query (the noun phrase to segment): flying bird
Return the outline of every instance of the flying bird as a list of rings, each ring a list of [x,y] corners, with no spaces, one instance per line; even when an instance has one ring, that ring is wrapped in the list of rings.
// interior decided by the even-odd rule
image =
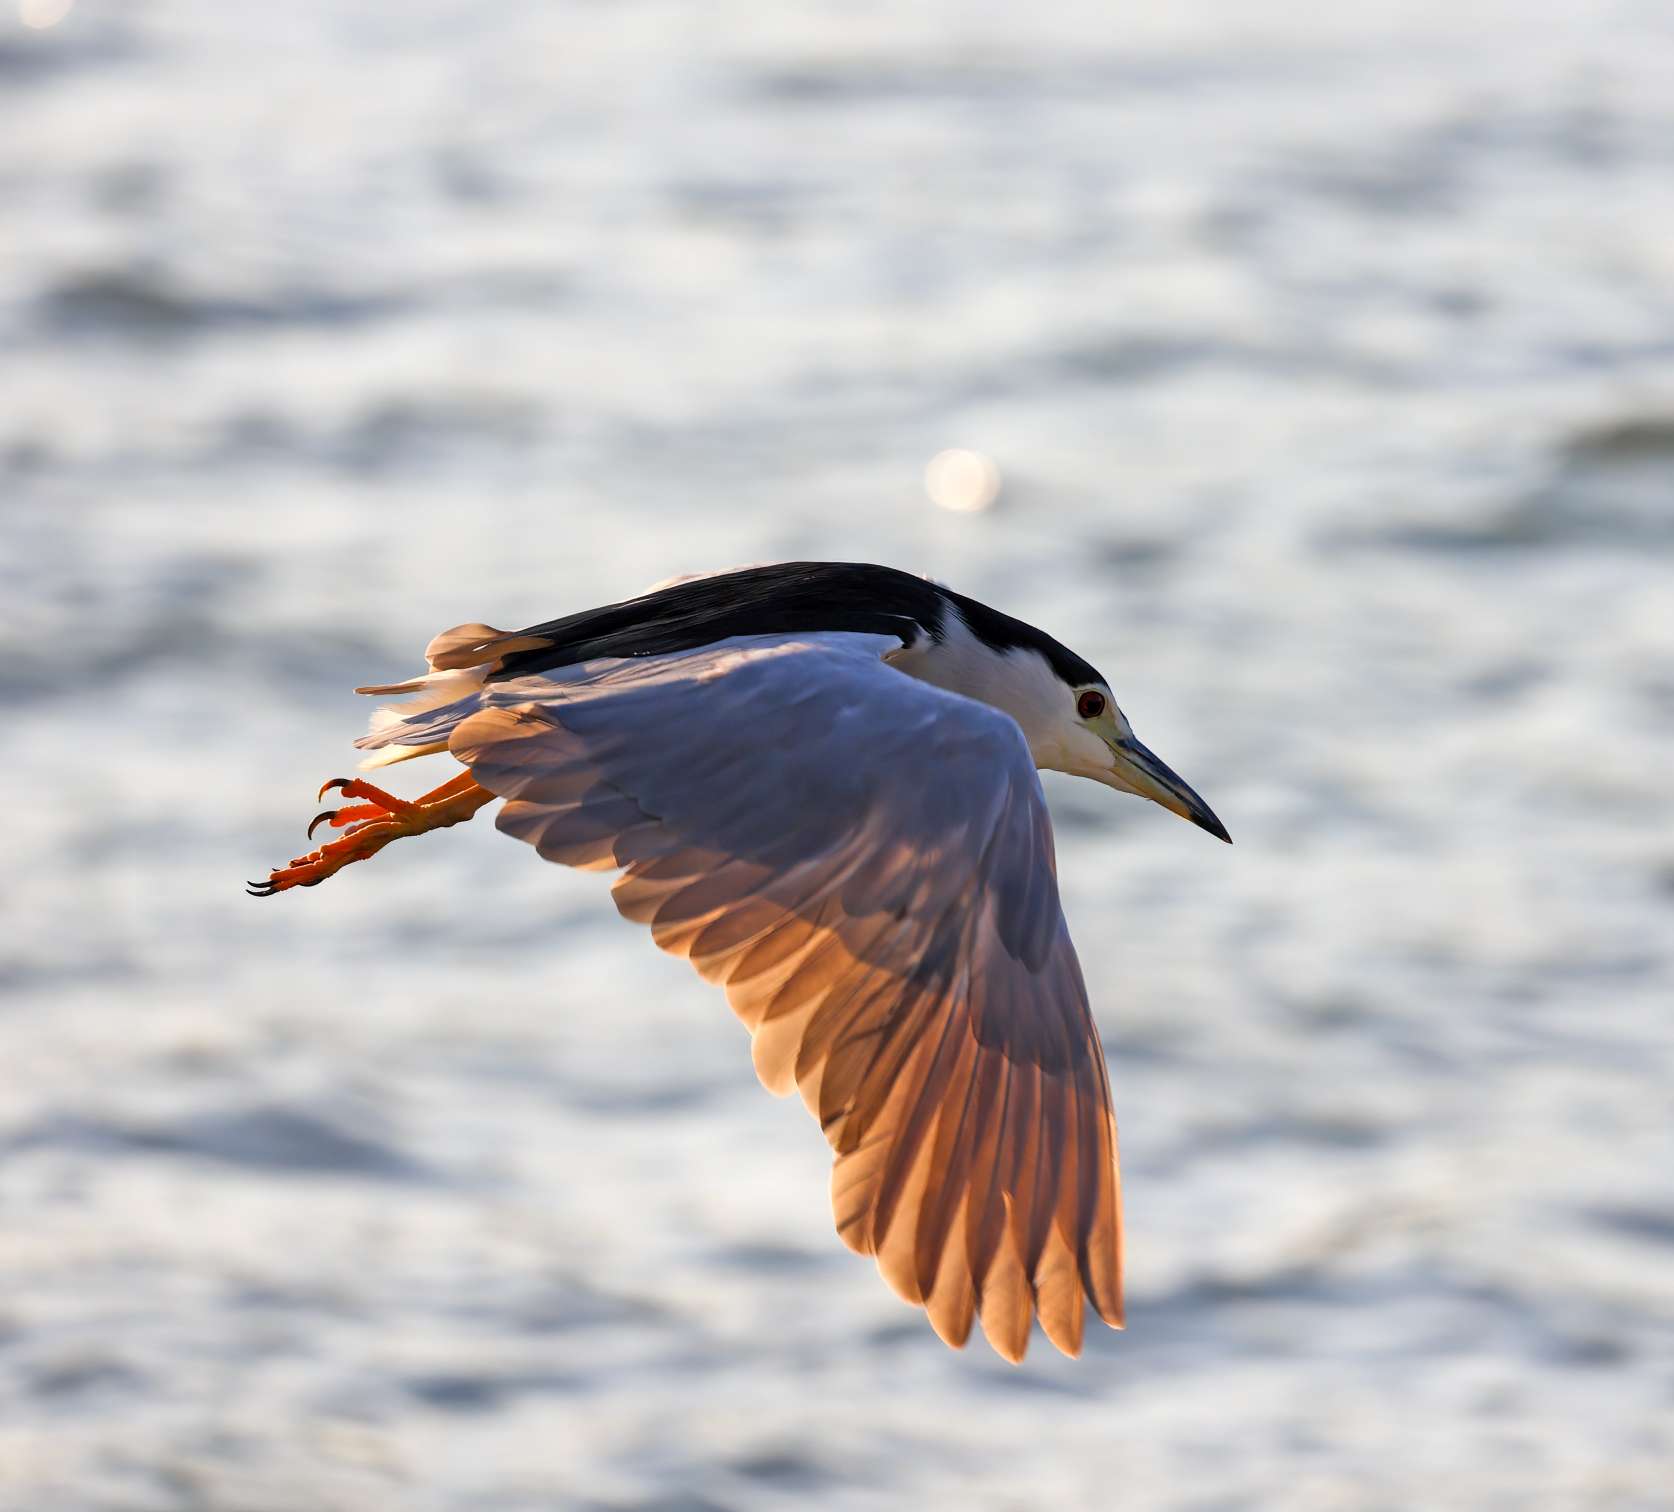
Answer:
[[[416,801],[403,801],[360,779],[327,782],[348,801],[314,820],[345,833],[250,887],[259,896],[314,885],[398,839],[457,824],[498,799],[497,827],[564,865],[613,871],[616,907],[725,992],[752,1035],[755,1070],[771,1092],[798,1090],[835,1150],[831,1192],[837,1231],[957,1348],[977,1321],[1000,1356],[1021,1360],[1034,1318],[1063,1353],[1080,1352],[1085,1303],[1109,1326],[1122,1327],[1122,1235],[1114,1121],[1106,1062],[1059,900],[1051,829],[1037,768],[1069,772],[1154,801],[1225,841],[1231,837],[1203,800],[1135,737],[1104,676],[1044,632],[935,583],[880,565],[794,562],[675,580],[637,597],[512,632],[470,623],[430,641],[427,675],[358,692],[409,697],[373,714],[363,768],[445,752],[465,769]]]

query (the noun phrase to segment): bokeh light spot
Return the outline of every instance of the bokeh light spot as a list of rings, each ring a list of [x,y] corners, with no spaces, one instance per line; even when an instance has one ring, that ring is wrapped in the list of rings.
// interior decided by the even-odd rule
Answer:
[[[18,0],[18,13],[20,22],[24,27],[35,30],[50,29],[63,21],[73,8],[75,0]]]
[[[925,470],[925,486],[930,499],[940,507],[954,512],[978,512],[990,508],[999,496],[1001,485],[1000,471],[994,461],[982,452],[956,448],[941,451],[932,458]]]

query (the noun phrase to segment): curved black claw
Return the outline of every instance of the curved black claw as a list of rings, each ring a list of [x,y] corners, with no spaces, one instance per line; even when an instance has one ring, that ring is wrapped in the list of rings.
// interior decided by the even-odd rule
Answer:
[[[317,800],[322,799],[327,792],[336,789],[347,788],[355,779],[339,777],[329,780],[322,785],[317,794]]]
[[[307,838],[311,840],[316,829],[319,825],[335,818],[337,810],[325,810],[316,816],[307,827]]]
[[[247,894],[253,897],[266,897],[274,895],[277,890],[270,882],[252,882],[247,883]]]

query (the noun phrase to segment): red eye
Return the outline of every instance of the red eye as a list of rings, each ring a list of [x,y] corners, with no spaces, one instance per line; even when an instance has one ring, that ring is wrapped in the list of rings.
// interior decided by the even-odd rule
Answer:
[[[1083,719],[1093,719],[1102,714],[1105,708],[1105,698],[1100,692],[1089,690],[1080,694],[1077,701],[1077,712]]]

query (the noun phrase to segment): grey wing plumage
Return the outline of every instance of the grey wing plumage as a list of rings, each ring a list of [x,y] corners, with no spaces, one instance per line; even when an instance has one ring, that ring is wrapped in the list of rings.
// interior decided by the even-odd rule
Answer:
[[[483,786],[507,799],[497,824],[555,862],[621,871],[612,892],[620,910],[718,984],[752,1034],[756,1070],[772,1091],[799,1090],[836,1151],[831,1192],[838,1230],[954,1345],[963,1344],[977,1315],[991,1344],[1008,1359],[1021,1358],[1034,1315],[1060,1350],[1080,1350],[1084,1295],[1106,1322],[1121,1326],[1121,1235],[1114,1127],[1105,1062],[1059,902],[1049,819],[1022,731],[998,711],[905,677],[879,660],[900,641],[863,633],[744,638],[677,655],[577,665],[542,681],[499,686],[449,732],[449,748]]]

